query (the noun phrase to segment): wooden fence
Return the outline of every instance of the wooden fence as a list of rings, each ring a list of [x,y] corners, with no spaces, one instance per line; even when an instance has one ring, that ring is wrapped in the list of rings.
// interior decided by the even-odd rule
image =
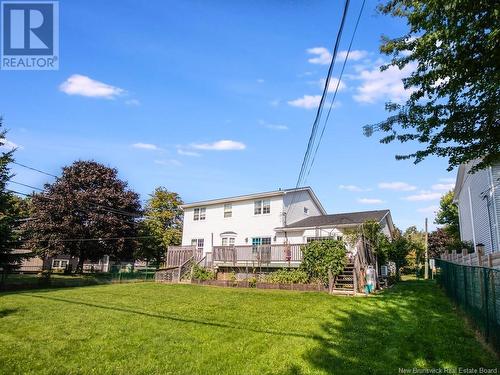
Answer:
[[[477,266],[500,269],[500,252],[491,253],[484,255],[480,252],[476,252],[468,254],[466,250],[457,253],[454,249],[451,253],[445,253],[441,254],[441,259],[454,263],[472,266]]]

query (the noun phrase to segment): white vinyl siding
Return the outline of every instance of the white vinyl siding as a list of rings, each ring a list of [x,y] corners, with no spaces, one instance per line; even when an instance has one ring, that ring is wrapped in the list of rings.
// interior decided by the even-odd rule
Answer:
[[[498,191],[495,187],[493,169],[489,168],[479,171],[473,174],[468,173],[473,164],[470,164],[465,167],[466,169],[462,186],[458,197],[456,197],[459,209],[460,229],[460,236],[463,241],[471,241],[476,245],[480,243],[484,244],[486,254],[498,250],[498,229],[497,225],[499,217],[496,206]]]

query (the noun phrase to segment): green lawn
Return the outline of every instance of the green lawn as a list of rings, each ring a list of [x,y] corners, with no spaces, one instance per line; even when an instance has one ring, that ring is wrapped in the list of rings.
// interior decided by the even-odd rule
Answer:
[[[500,363],[483,349],[444,295],[433,282],[406,281],[386,292],[369,298],[331,296],[321,293],[219,288],[188,285],[164,285],[151,283],[106,285],[75,288],[30,291],[0,294],[0,373],[67,374],[73,373],[142,374],[359,374],[367,373],[398,374],[399,367],[495,367]]]

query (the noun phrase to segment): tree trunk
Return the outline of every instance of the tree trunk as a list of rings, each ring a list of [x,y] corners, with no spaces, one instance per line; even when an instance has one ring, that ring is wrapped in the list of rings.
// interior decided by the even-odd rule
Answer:
[[[83,251],[84,250],[80,250],[80,252],[77,266],[76,273],[80,273],[79,274],[83,273],[83,264],[85,259],[85,255]]]

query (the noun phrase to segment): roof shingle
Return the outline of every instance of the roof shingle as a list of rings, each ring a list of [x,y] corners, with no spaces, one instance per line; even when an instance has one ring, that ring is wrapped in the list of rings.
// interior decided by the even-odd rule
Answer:
[[[285,226],[285,228],[294,228],[313,227],[333,225],[352,225],[361,224],[368,220],[372,220],[380,222],[385,215],[390,211],[386,209],[384,210],[365,211],[359,212],[343,213],[326,215],[312,216],[304,219]]]

